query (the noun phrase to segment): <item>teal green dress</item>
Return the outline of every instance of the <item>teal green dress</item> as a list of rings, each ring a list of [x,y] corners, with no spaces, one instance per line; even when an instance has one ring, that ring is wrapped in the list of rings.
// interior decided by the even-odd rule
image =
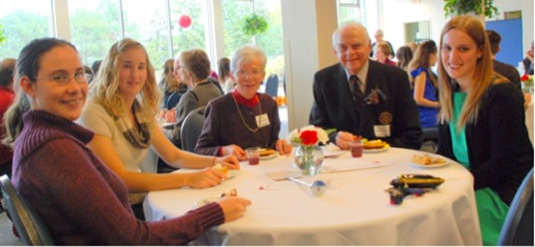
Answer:
[[[502,226],[508,211],[509,207],[506,203],[502,201],[498,194],[488,187],[474,191],[479,217],[483,243],[485,245],[496,245],[499,237]],[[456,92],[454,94],[453,107],[453,118],[449,125],[451,135],[453,152],[457,161],[470,170],[468,150],[466,141],[465,128],[463,127],[460,133],[457,130],[456,124],[460,115],[467,96],[467,93]]]

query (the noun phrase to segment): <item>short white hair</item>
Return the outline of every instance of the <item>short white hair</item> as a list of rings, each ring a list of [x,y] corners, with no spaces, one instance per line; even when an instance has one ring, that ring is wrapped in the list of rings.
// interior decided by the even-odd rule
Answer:
[[[267,58],[264,52],[259,48],[255,46],[251,45],[245,45],[235,50],[231,58],[230,69],[231,73],[235,73],[239,69],[241,64],[248,62],[254,59],[260,59],[262,70],[265,71],[266,64],[267,62]]]
[[[336,49],[339,43],[340,38],[340,34],[343,29],[359,29],[363,30],[368,41],[369,43],[371,40],[366,28],[360,23],[352,21],[351,21],[343,23],[338,29],[336,29],[333,33],[332,38],[332,42],[333,48],[335,48]]]

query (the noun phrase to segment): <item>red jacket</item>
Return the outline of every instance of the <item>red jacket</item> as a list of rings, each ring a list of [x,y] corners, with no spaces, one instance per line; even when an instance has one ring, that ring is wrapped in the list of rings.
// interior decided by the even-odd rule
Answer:
[[[5,130],[3,122],[3,117],[5,113],[14,100],[15,95],[13,91],[7,88],[0,87],[0,136],[4,136]],[[12,149],[0,143],[0,166],[6,164],[12,160]]]

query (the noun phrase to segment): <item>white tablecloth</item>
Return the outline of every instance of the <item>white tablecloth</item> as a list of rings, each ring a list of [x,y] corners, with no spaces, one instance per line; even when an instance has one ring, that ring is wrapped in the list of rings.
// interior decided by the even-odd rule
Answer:
[[[364,154],[363,158],[351,158],[348,151],[339,157],[325,159],[324,166],[332,168],[363,167],[374,167],[365,169],[335,173],[326,173],[313,177],[303,177],[304,180],[322,179],[329,185],[323,197],[313,197],[307,188],[290,181],[274,181],[266,175],[267,171],[298,170],[292,166],[292,157],[280,157],[270,160],[261,161],[260,165],[253,166],[243,163],[240,174],[216,187],[205,189],[181,189],[153,192],[149,193],[144,204],[147,220],[158,220],[180,216],[194,207],[194,203],[199,199],[220,194],[232,188],[236,188],[240,196],[250,199],[253,203],[243,217],[238,220],[221,225],[206,232],[197,242],[208,245],[481,245],[481,235],[472,185],[473,179],[470,173],[459,164],[452,162],[448,166],[432,169],[415,168],[409,165],[409,160],[416,151],[393,148],[382,153]],[[423,173],[441,177],[447,181],[436,190],[419,197],[407,196],[402,205],[390,205],[386,188],[390,187],[389,182],[401,173]]]

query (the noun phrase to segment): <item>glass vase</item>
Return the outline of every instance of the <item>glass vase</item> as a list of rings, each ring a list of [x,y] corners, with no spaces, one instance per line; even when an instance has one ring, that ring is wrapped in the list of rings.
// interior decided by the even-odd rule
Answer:
[[[294,162],[297,167],[302,171],[303,175],[307,175],[312,176],[319,174],[323,164],[324,156],[322,151],[320,147],[316,145],[300,145],[295,149],[294,158]]]

